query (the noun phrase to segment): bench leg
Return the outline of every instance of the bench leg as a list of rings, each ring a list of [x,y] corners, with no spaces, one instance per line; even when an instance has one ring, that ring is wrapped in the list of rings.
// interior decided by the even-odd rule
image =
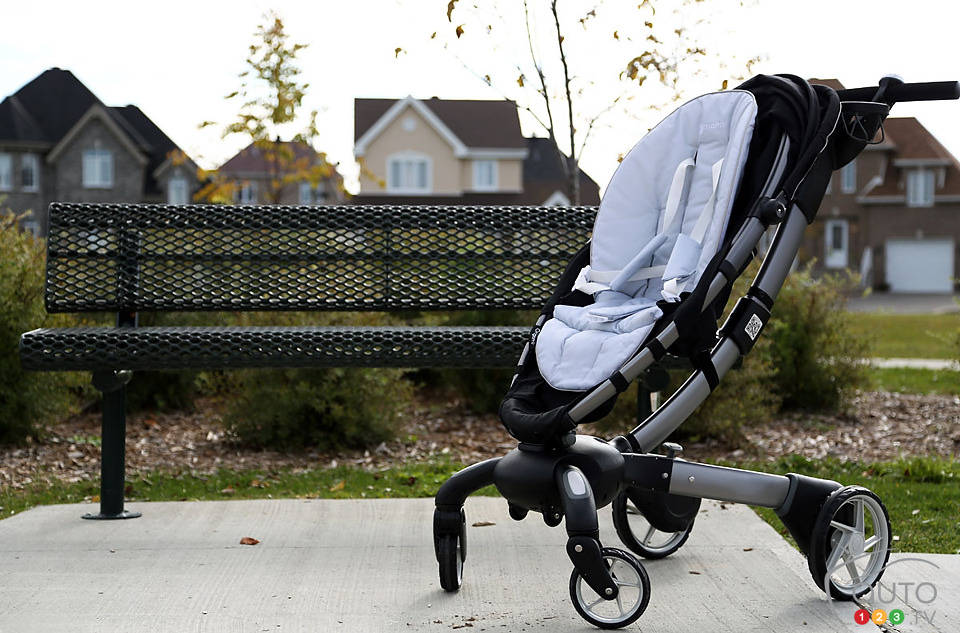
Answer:
[[[102,411],[101,484],[100,501],[100,512],[96,514],[91,513],[83,515],[84,519],[99,520],[139,518],[141,513],[124,510],[125,470],[125,434],[126,430],[125,407],[125,386],[130,378],[130,372],[111,372],[94,372],[93,384],[103,394]]]

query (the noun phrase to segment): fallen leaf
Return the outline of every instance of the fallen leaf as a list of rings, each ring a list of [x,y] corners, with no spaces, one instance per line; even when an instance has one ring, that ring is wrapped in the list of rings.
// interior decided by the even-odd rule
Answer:
[[[916,509],[912,510],[912,515],[916,516],[917,515],[921,512],[920,511],[919,509]]]
[[[244,537],[240,539],[240,545],[248,545],[253,546],[259,544],[260,542],[259,540],[252,537]]]
[[[690,570],[688,573],[692,575],[701,575],[701,572],[697,571]]]
[[[220,491],[222,495],[223,494],[227,495],[231,495],[235,493],[235,489],[233,487],[229,486]]]
[[[745,547],[747,548],[743,548],[744,553],[745,552],[749,552],[753,550],[753,548],[751,547]]]
[[[492,526],[496,525],[496,523],[491,521],[477,521],[472,524],[473,527],[481,527]]]
[[[332,492],[342,490],[345,488],[345,480],[341,480],[329,488],[329,491]]]
[[[411,476],[406,479],[405,484],[409,486],[412,486],[416,484],[417,480],[416,476]]]
[[[456,28],[456,35],[458,39],[461,37],[464,32],[463,25],[458,25]]]
[[[91,502],[94,503],[99,503],[100,499],[100,496],[98,495],[93,495],[95,496],[91,497]]]

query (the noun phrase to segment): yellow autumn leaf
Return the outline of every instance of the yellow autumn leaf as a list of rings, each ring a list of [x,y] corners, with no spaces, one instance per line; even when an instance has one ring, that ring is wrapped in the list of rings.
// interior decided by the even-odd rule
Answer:
[[[525,78],[524,74],[520,74],[518,78],[517,77],[517,82],[520,87],[524,87]]]
[[[721,89],[725,91],[728,87],[728,80],[724,79],[722,83]]]
[[[394,53],[395,51],[395,58],[398,58],[399,54],[404,51],[403,50],[401,47],[396,47]]]
[[[614,39],[619,40],[620,38],[618,33],[619,32],[615,30],[613,33],[613,35]]]
[[[452,22],[452,13],[455,7],[457,0],[449,0],[447,7],[447,16],[448,22]]]
[[[329,492],[333,492],[345,489],[345,480],[341,480],[329,488]]]
[[[458,39],[461,37],[464,32],[464,29],[462,24],[456,27],[456,35]]]

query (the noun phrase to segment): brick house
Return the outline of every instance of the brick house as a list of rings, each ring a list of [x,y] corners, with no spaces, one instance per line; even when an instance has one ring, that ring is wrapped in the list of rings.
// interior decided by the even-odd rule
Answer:
[[[186,154],[135,105],[116,107],[106,106],[68,70],[52,67],[0,102],[0,205],[17,213],[31,212],[23,226],[41,235],[46,235],[46,208],[52,201],[94,202],[153,202],[188,203],[197,186],[196,167]]]
[[[296,205],[325,204],[335,204],[343,201],[345,196],[342,177],[336,169],[336,165],[329,165],[331,173],[312,182],[307,177],[283,184],[282,175],[274,165],[278,163],[288,166],[286,170],[291,176],[299,172],[305,172],[314,167],[328,165],[325,156],[304,143],[288,141],[278,141],[276,147],[267,152],[252,143],[225,162],[217,171],[231,185],[235,202],[239,204],[264,204],[271,203]],[[282,157],[278,160],[269,160],[271,154]],[[276,180],[282,181],[276,186],[270,184]]]
[[[817,219],[807,234],[800,256],[801,260],[817,258],[816,269],[820,271],[848,268],[861,273],[865,286],[896,292],[951,293],[954,289],[960,268],[960,162],[914,117],[892,117],[885,120],[883,141],[867,147],[856,160],[834,174]],[[835,80],[811,80],[839,89],[843,86]]]
[[[515,103],[510,101],[418,99],[409,96],[403,99],[354,99],[355,156],[361,165],[360,192],[352,201],[361,204],[495,204],[516,205],[569,204],[562,154],[548,139],[523,137]],[[599,204],[599,187],[582,169],[580,175],[581,203]]]

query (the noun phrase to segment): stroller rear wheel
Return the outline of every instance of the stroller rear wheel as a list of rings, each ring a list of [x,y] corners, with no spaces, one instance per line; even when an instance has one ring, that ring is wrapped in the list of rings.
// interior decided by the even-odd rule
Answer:
[[[647,607],[650,594],[649,578],[642,564],[633,556],[627,552],[614,548],[602,548],[602,557],[618,589],[618,595],[614,598],[602,597],[593,591],[576,569],[572,572],[569,585],[571,601],[580,616],[590,623],[600,628],[611,629],[623,627],[637,620]]]
[[[880,498],[868,489],[858,486],[847,486],[837,490],[828,497],[818,515],[811,538],[808,565],[814,582],[835,599],[849,601],[868,592],[880,580],[889,557],[892,540],[888,513]]]
[[[665,558],[680,549],[686,542],[692,530],[696,511],[699,507],[699,500],[695,501],[696,507],[691,506],[693,515],[681,530],[665,530],[656,528],[631,497],[630,490],[625,490],[619,494],[612,505],[613,521],[619,538],[631,551],[644,558],[651,560]],[[684,523],[677,517],[672,517],[679,528]],[[663,522],[662,516],[655,522]],[[691,501],[683,500],[684,505]],[[684,515],[690,511],[685,508]]]

